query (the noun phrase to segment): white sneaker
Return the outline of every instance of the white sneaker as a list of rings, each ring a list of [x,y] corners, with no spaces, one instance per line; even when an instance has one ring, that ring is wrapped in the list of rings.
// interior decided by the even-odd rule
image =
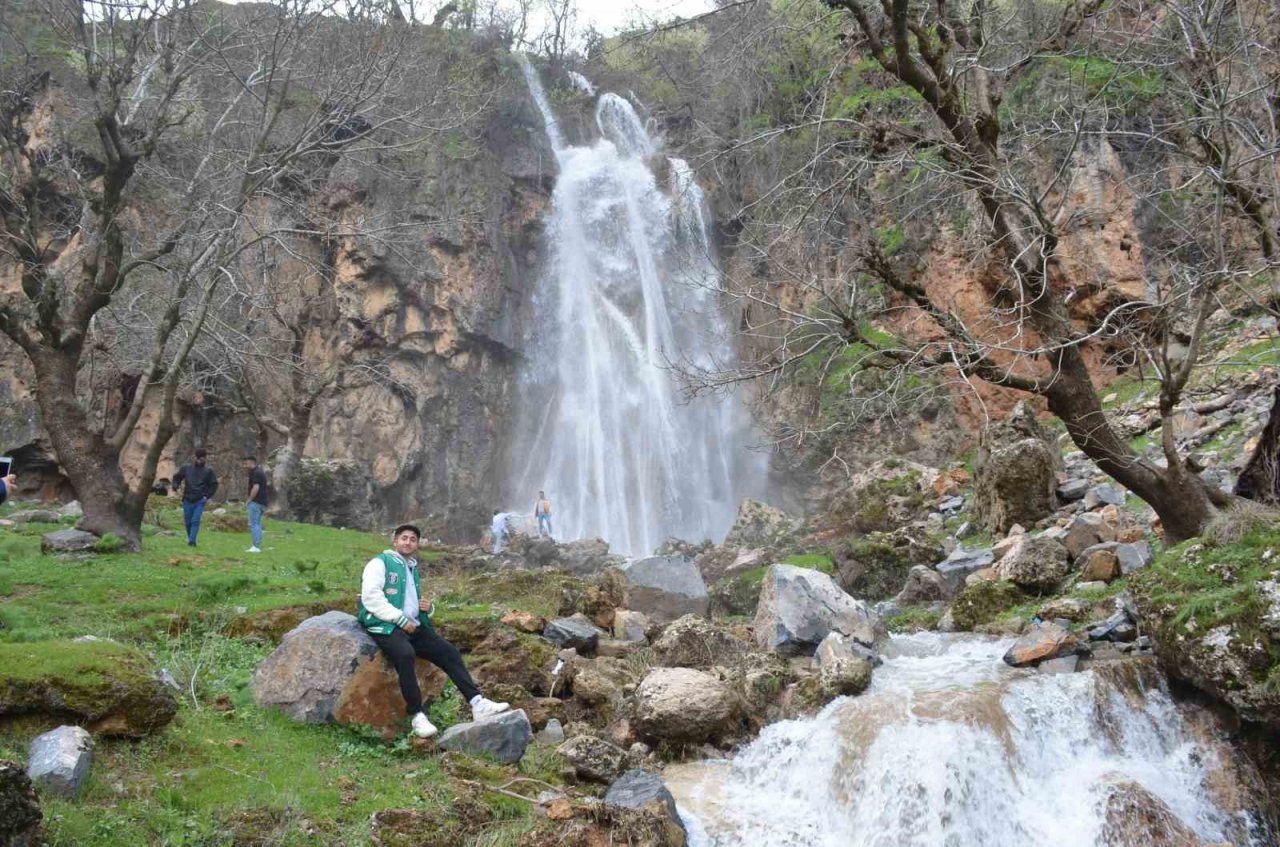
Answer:
[[[473,719],[477,721],[482,720],[504,713],[510,709],[510,705],[505,702],[497,702],[489,700],[481,696],[471,704]]]
[[[261,549],[256,546],[252,546],[245,551],[248,553],[260,553]]]
[[[415,736],[422,738],[429,738],[437,734],[438,730],[429,720],[425,713],[419,712],[414,715],[411,722],[412,731]]]

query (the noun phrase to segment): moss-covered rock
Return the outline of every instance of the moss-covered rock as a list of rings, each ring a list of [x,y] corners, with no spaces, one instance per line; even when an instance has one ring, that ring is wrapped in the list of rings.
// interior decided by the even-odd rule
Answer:
[[[1280,555],[1280,532],[1256,532],[1233,544],[1213,547],[1192,541],[1164,552],[1152,566],[1133,575],[1129,585],[1142,627],[1155,637],[1156,656],[1168,675],[1183,680],[1230,705],[1246,719],[1280,729]]]
[[[556,652],[548,642],[535,636],[500,629],[492,633],[471,650],[466,662],[474,677],[482,687],[493,685],[511,685],[518,686],[531,694],[542,696],[549,694],[551,681],[550,672],[556,661]]]
[[[152,675],[144,658],[134,650],[114,642],[57,640],[36,642],[0,643],[0,718],[27,715],[47,716],[61,720],[69,718],[100,734],[133,737],[142,737],[162,730],[176,715],[177,703],[169,690]]]
[[[1011,582],[982,580],[966,586],[956,598],[951,607],[951,617],[958,631],[972,631],[978,626],[993,620],[1005,611],[1019,604],[1024,598],[1022,592]]]
[[[869,600],[881,600],[896,595],[903,586],[912,567],[918,565],[932,565],[945,558],[945,551],[936,539],[915,529],[901,528],[892,532],[873,532],[863,537],[851,540],[836,548],[834,558],[837,581],[844,590],[856,597]]]

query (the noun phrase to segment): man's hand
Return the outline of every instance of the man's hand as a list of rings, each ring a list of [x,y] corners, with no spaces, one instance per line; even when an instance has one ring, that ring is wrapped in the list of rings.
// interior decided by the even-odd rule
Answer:
[[[434,601],[430,599],[419,599],[418,606],[420,612],[425,612],[429,618],[434,610]]]
[[[411,620],[409,620],[403,628],[407,634],[411,634],[415,633],[418,628],[419,624]]]
[[[10,490],[16,485],[16,475],[10,474],[3,477],[3,481],[6,488]]]

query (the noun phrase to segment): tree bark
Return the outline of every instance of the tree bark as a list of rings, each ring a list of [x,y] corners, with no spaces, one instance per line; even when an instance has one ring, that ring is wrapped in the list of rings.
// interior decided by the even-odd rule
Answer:
[[[290,514],[290,507],[288,497],[288,487],[304,454],[309,434],[311,417],[317,397],[312,397],[305,401],[291,404],[289,428],[285,447],[280,451],[272,476],[272,514],[283,516]]]

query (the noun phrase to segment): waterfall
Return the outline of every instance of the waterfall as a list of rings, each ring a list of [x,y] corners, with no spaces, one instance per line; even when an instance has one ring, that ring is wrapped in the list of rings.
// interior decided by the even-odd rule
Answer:
[[[1006,668],[999,659],[1010,642],[930,634],[893,638],[866,694],[834,701],[812,719],[775,723],[730,761],[670,767],[665,775],[691,833],[691,847],[1089,847],[1225,844],[1241,847],[1277,843],[1249,803],[1253,773],[1238,763],[1207,722],[1207,712],[1181,708],[1170,698],[1150,660],[1104,664],[1076,674],[1049,675]]]
[[[668,537],[720,539],[730,526],[741,496],[759,496],[765,473],[762,455],[750,451],[749,415],[733,395],[682,402],[673,365],[721,366],[733,356],[724,310],[716,295],[716,271],[703,196],[687,163],[660,157],[660,146],[627,100],[609,92],[598,96],[595,117],[600,137],[589,145],[568,145],[534,68],[521,62],[530,92],[542,115],[559,169],[548,219],[549,263],[534,300],[534,330],[520,387],[518,435],[510,490],[513,501],[523,504],[544,489],[553,504],[557,538],[602,537],[618,552],[646,554]],[[666,190],[660,187],[654,168],[670,172]]]

